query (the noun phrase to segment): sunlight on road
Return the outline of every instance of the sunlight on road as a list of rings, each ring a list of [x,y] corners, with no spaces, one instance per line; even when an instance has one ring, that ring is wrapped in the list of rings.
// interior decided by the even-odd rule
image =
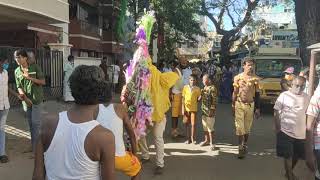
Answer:
[[[203,147],[198,146],[200,145],[195,145],[180,143],[166,143],[165,146],[165,156],[209,156],[213,157],[221,155],[221,153],[232,154],[238,155],[238,146],[226,143],[220,143],[216,144],[215,149],[214,151],[211,150],[209,146]],[[250,152],[247,154],[254,156],[272,156],[276,153],[274,149],[266,149],[260,152]],[[155,148],[154,144],[149,146],[150,153],[151,155],[155,155]]]
[[[13,135],[19,137],[30,139],[31,139],[30,133],[26,131],[18,129],[12,126],[6,125],[5,126],[5,132],[11,135]]]

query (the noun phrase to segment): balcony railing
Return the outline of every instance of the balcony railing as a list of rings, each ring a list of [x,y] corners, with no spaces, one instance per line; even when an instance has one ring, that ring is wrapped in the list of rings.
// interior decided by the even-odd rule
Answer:
[[[100,36],[101,36],[101,28],[98,27],[98,26],[90,24],[89,23],[84,21],[80,21],[80,26],[81,30],[89,33],[96,34]]]
[[[70,32],[73,34],[78,34],[78,33],[87,35],[97,37],[101,37],[102,35],[102,29],[100,28],[96,25],[88,23],[88,22],[75,19],[71,19],[70,24]]]

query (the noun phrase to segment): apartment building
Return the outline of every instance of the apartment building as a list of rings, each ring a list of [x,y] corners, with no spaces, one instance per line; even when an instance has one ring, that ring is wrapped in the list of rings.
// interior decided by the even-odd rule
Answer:
[[[88,61],[88,59],[92,63],[98,65],[102,57],[108,57],[108,59],[114,63],[116,61],[120,61],[123,56],[123,44],[117,42],[115,34],[115,29],[117,16],[119,12],[119,1],[111,0],[69,0],[70,6],[69,12],[70,16],[69,33],[69,43],[74,46],[71,49],[71,53],[81,61],[84,63]],[[96,61],[95,63],[92,61]]]
[[[59,43],[63,41],[63,28],[59,25],[69,23],[69,5],[68,0],[0,0],[0,46],[24,47],[29,48],[34,48],[47,47],[51,43]]]

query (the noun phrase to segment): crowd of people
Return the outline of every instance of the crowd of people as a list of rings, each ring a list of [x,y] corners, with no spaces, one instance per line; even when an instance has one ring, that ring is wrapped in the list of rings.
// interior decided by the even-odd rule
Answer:
[[[188,66],[188,72],[193,74],[197,76],[197,79],[201,79],[206,73],[208,75],[217,89],[219,100],[217,100],[221,103],[230,103],[232,98],[233,87],[232,82],[234,77],[240,73],[241,73],[242,69],[236,65],[237,64],[231,62],[230,64],[226,65],[219,64],[218,61],[214,60],[210,60],[206,61],[200,61],[196,63],[189,63]],[[178,60],[173,60],[173,61],[161,63],[159,67],[159,69],[163,72],[170,72],[179,64]],[[198,81],[199,86],[203,86],[203,84],[202,84]]]
[[[5,125],[10,106],[8,92],[21,100],[31,134],[31,150],[35,157],[34,179],[86,179],[115,179],[115,170],[120,171],[135,180],[140,179],[142,164],[150,161],[149,151],[145,136],[137,138],[132,123],[127,104],[123,101],[119,104],[111,102],[112,96],[112,86],[106,80],[103,67],[81,65],[74,68],[74,56],[68,56],[68,63],[64,66],[65,78],[64,97],[66,102],[73,102],[68,110],[55,114],[49,114],[45,117],[41,117],[41,113],[44,99],[43,88],[45,81],[41,68],[34,61],[34,54],[28,54],[24,49],[15,51],[14,56],[18,66],[14,72],[18,93],[8,87],[8,65],[6,57],[0,56],[0,120],[0,162],[5,163],[10,160],[5,151]],[[243,72],[239,73],[238,68],[233,65],[221,68],[212,61],[205,64],[200,63],[192,67],[185,56],[179,56],[177,61],[170,62],[170,67],[165,66],[162,73],[154,67],[153,72],[158,81],[154,81],[155,91],[160,91],[161,98],[154,101],[158,113],[152,121],[154,125],[149,127],[152,132],[156,151],[155,174],[162,174],[165,166],[164,155],[164,140],[163,135],[167,121],[166,117],[161,115],[168,112],[167,103],[171,104],[171,119],[171,134],[172,138],[183,137],[186,144],[199,144],[199,146],[210,146],[210,150],[215,150],[215,130],[216,108],[219,100],[225,102],[230,102],[234,117],[235,134],[238,138],[238,159],[244,159],[248,152],[248,142],[251,128],[255,118],[260,118],[260,78],[254,74],[255,61],[251,58],[244,58],[242,64]],[[312,97],[308,95],[308,70],[304,69],[300,74],[295,76],[293,67],[288,67],[284,72],[285,76],[281,82],[282,92],[275,103],[274,108],[277,156],[284,159],[287,180],[296,180],[293,170],[299,159],[305,159],[308,166],[319,180],[320,146],[319,118],[320,108],[320,85],[315,91]],[[196,142],[196,135],[199,131],[195,125],[198,121],[196,117],[201,117],[204,136],[200,143]],[[178,129],[181,117],[184,125],[185,132]],[[129,137],[129,145],[127,145],[125,135]],[[316,68],[320,75],[320,64]],[[163,75],[169,72],[170,78]],[[137,155],[140,150],[141,156]]]

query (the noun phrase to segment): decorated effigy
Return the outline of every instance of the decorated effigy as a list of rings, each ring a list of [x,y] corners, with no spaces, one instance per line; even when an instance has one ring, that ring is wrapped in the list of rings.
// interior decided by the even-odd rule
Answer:
[[[133,58],[127,68],[125,73],[126,81],[125,92],[122,100],[127,104],[136,136],[138,137],[145,135],[146,131],[147,125],[152,125],[151,116],[152,118],[153,106],[151,96],[151,72],[149,68],[149,63],[151,60],[149,53],[148,46],[150,42],[150,37],[153,25],[155,21],[154,15],[150,12],[144,15],[141,19],[139,26],[136,31],[135,42],[138,47],[134,54]]]

